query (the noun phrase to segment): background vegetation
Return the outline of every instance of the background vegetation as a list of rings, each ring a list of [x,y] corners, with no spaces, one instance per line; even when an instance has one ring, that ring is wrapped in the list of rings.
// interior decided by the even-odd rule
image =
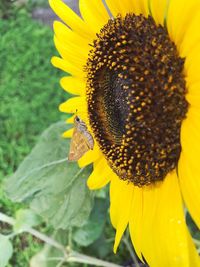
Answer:
[[[6,11],[4,18],[0,20],[0,58],[1,62],[0,69],[0,162],[0,210],[10,215],[14,215],[16,211],[20,206],[13,203],[4,195],[1,184],[4,177],[14,172],[19,164],[30,151],[37,140],[42,131],[52,123],[62,118],[57,108],[64,95],[58,84],[59,78],[61,74],[50,65],[50,57],[56,53],[53,45],[52,38],[53,34],[50,28],[32,20],[30,15],[25,8],[20,9],[10,5],[8,10],[10,2],[6,0],[4,7]],[[31,236],[20,238],[16,237],[14,246],[16,249],[13,258],[11,262],[11,266],[28,266],[28,260],[41,246],[40,242],[33,240]],[[3,232],[7,232],[7,228],[3,227]]]

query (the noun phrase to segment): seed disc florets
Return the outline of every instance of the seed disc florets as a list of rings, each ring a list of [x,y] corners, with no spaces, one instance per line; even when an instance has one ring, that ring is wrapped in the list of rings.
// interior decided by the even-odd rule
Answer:
[[[185,99],[186,89],[183,73],[184,60],[178,56],[176,47],[169,37],[164,27],[156,25],[152,17],[137,16],[129,13],[125,18],[119,17],[110,19],[98,35],[92,46],[86,68],[87,74],[87,96],[89,117],[91,126],[96,139],[109,164],[115,173],[122,179],[130,181],[139,186],[146,185],[156,181],[163,180],[168,173],[176,167],[181,152],[180,137],[180,128],[187,111],[188,104]]]

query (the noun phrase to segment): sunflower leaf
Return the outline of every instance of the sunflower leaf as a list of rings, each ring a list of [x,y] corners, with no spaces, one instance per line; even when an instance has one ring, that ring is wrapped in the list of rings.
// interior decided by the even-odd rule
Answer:
[[[75,229],[74,233],[73,234],[73,238],[76,243],[81,246],[88,246],[90,245],[100,237],[103,231],[105,224],[105,220],[108,209],[109,204],[105,199],[95,198],[95,201],[94,206],[89,218],[81,228]]]
[[[34,226],[36,226],[40,224],[42,222],[40,217],[33,212],[32,210],[28,209],[19,209],[16,213],[16,218],[15,223],[13,227],[15,233],[20,233],[27,230],[28,229]]]
[[[72,226],[81,226],[88,217],[92,208],[93,197],[86,185],[86,180],[91,171],[90,167],[82,169],[79,168],[77,163],[67,161],[70,139],[62,139],[61,135],[66,129],[66,125],[62,122],[58,122],[47,129],[42,135],[38,143],[33,149],[31,153],[27,156],[13,175],[6,179],[5,190],[10,199],[15,202],[21,202],[28,203],[31,209],[51,224],[56,229],[60,228],[65,229]]]

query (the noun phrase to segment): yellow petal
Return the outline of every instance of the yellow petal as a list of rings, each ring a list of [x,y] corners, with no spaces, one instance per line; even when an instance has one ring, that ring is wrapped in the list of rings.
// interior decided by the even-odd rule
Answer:
[[[116,233],[114,247],[114,252],[116,253],[118,247],[123,234],[128,224],[130,215],[132,211],[131,210],[132,200],[134,188],[135,188],[133,184],[129,184],[125,181],[120,180],[118,176],[113,173],[110,185],[110,199],[111,203],[110,208],[110,216],[112,224],[116,230]]]
[[[82,36],[86,38],[93,38],[94,35],[93,34],[86,25],[84,21],[74,12],[62,1],[60,0],[49,0],[49,3],[51,7],[60,19],[64,22],[73,30]]]
[[[130,8],[131,2],[128,0],[123,1],[125,4],[124,6],[122,2],[122,1],[118,0],[106,0],[106,3],[110,10],[113,16],[115,17],[120,14],[125,15],[126,15],[126,14]]]
[[[109,18],[108,12],[107,12],[103,3],[102,0],[80,0],[79,3],[80,11],[82,16],[84,20],[87,24],[93,31],[95,33],[99,32],[100,29],[108,22]]]
[[[200,93],[198,94],[194,95],[196,94],[187,94],[186,97],[187,100],[192,107],[195,107],[200,108]]]
[[[157,24],[159,24],[164,25],[164,21],[166,17],[168,8],[168,1],[166,0],[151,0],[150,3],[150,7],[152,15],[152,16]]]
[[[135,196],[133,197],[130,221],[130,231],[133,242],[137,252],[142,254],[151,267],[156,267],[160,266],[165,267],[191,267],[190,260],[190,254],[192,250],[195,253],[194,249],[188,241],[188,234],[186,226],[182,204],[182,201],[177,177],[175,172],[168,174],[164,181],[155,186],[140,188],[134,191]]]
[[[65,60],[61,58],[57,57],[52,57],[51,62],[53,66],[62,70],[72,75],[80,78],[80,79],[84,77],[84,73],[81,69]]]
[[[87,83],[83,80],[77,79],[76,77],[72,76],[66,76],[68,77],[63,77],[60,81],[61,86],[65,89],[64,90],[72,94],[76,95],[80,95],[84,96],[86,93],[86,88],[85,90],[86,84]]]
[[[138,257],[142,260],[142,256],[143,254],[147,261],[149,257],[145,254],[146,250],[150,249],[150,251],[154,251],[153,237],[153,226],[156,210],[157,205],[159,197],[158,192],[149,188],[149,194],[145,193],[144,188],[136,188],[134,192],[131,210],[131,215],[129,225],[130,232],[132,241]],[[151,257],[155,257],[154,253],[152,253]],[[145,218],[146,224],[144,221]],[[151,208],[149,207],[151,204]],[[146,244],[145,242],[146,239]]]
[[[198,108],[196,109],[200,108],[200,82],[199,82],[192,84],[188,86],[188,93],[186,94],[186,98],[189,103],[191,108]]]
[[[189,86],[188,87],[188,94],[193,95],[200,95],[200,82],[198,82],[193,84]]]
[[[94,148],[93,150],[89,150],[88,152],[84,154],[78,162],[79,166],[82,168],[98,160],[98,158],[102,157],[103,156],[100,151],[97,145],[95,144]]]
[[[106,0],[106,4],[107,4],[110,10],[114,17],[115,17],[119,14],[121,14],[124,16],[128,13],[133,13],[137,15],[142,14],[146,17],[149,13],[148,8],[148,0],[142,0],[138,1],[134,0],[122,0],[124,1],[116,0]]]
[[[189,86],[194,83],[199,82],[200,82],[200,74],[199,76],[200,70],[200,44],[193,49],[191,51],[187,56],[185,62],[185,72],[187,83]]]
[[[182,57],[186,57],[194,47],[196,45],[199,43],[200,43],[200,29],[199,31],[200,25],[200,4],[199,2],[198,11],[198,12],[191,17],[191,20],[188,26],[186,27],[184,36],[180,46],[180,54]]]
[[[86,98],[84,97],[75,97],[71,98],[65,102],[60,105],[59,108],[61,112],[71,113],[75,113],[79,112],[79,114],[81,113],[82,115],[82,112],[86,112]]]
[[[199,217],[200,211],[200,199],[199,194],[200,184],[199,179],[200,181],[200,175],[196,172],[200,170],[199,169],[198,166],[199,162],[197,163],[194,159],[195,163],[191,163],[191,159],[187,157],[183,152],[179,161],[179,166],[178,171],[182,194],[187,207],[191,215],[198,226],[199,228],[200,226],[200,215]]]
[[[94,166],[92,174],[89,177],[87,181],[87,184],[90,190],[94,190],[99,189],[103,187],[110,182],[111,177],[111,170],[109,166],[108,166],[106,161],[104,157],[102,157],[97,160],[97,161],[94,162]]]
[[[53,25],[54,30],[55,34],[60,41],[65,45],[77,50],[78,49],[81,51],[78,52],[82,54],[82,55],[86,54],[87,55],[90,49],[89,44],[93,39],[87,39],[80,36],[80,35],[73,31],[69,28],[63,23],[59,21],[55,21]],[[81,45],[81,50],[80,48],[80,43]]]
[[[85,65],[87,60],[87,54],[83,56],[80,52],[79,54],[80,48],[79,46],[79,49],[74,49],[74,48],[69,46],[63,45],[63,43],[59,41],[59,39],[55,36],[54,35],[54,40],[55,46],[57,50],[63,59],[72,64],[72,65],[79,66],[79,68],[83,71]]]
[[[66,123],[69,124],[73,124],[74,123],[74,119],[75,115],[72,116],[66,120]]]
[[[198,226],[200,227],[200,194],[199,196],[200,188],[200,167],[199,163],[200,147],[200,110],[197,117],[191,108],[188,113],[187,119],[182,123],[181,134],[181,139],[182,151],[179,163],[178,173],[182,192],[185,202],[193,218]]]
[[[180,45],[188,25],[189,24],[191,20],[191,16],[195,16],[194,15],[199,9],[200,0],[189,0],[191,1],[185,0],[170,0],[169,4],[169,8],[167,18],[167,26],[169,34],[172,40],[174,41],[180,51]]]
[[[63,137],[66,138],[71,138],[73,134],[74,128],[72,128],[68,130],[63,133]]]

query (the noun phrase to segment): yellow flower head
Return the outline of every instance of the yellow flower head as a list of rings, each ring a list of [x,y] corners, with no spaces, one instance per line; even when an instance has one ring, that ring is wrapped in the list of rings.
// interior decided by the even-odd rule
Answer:
[[[53,57],[52,61],[53,65],[72,75],[61,78],[61,86],[74,96],[60,106],[60,111],[76,114],[77,123],[82,123],[79,127],[87,141],[84,145],[84,154],[78,162],[81,167],[93,163],[93,171],[88,180],[89,189],[98,189],[110,183],[110,213],[111,221],[116,230],[114,249],[116,251],[125,229],[129,226],[132,241],[138,256],[141,260],[145,259],[151,267],[200,267],[200,260],[186,225],[183,207],[184,203],[197,225],[200,226],[200,166],[199,162],[200,144],[200,0],[105,0],[79,0],[81,18],[60,0],[50,0],[50,5],[63,22],[55,21],[54,26],[56,47],[62,57]],[[65,132],[64,137],[71,137],[73,130]],[[67,121],[72,124],[74,115]]]

